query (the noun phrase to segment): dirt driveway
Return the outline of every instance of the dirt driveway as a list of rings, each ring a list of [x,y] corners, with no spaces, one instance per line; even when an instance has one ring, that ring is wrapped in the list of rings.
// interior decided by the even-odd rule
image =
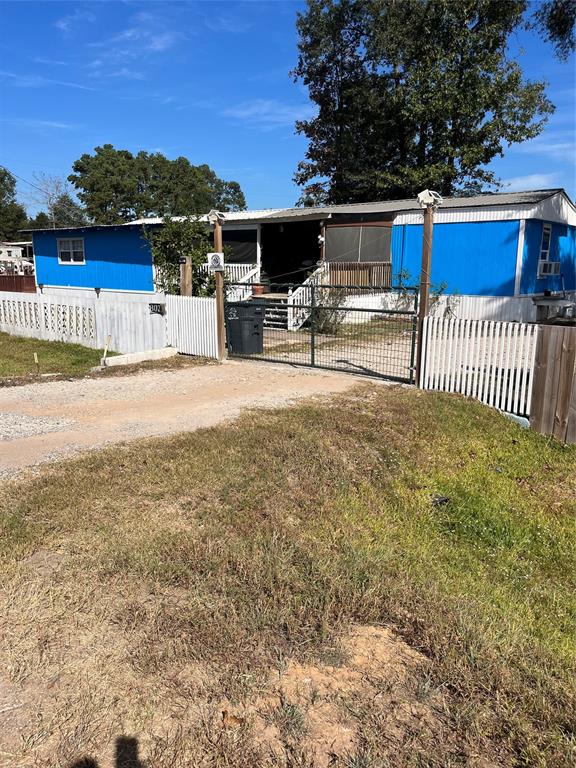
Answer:
[[[0,390],[0,477],[6,477],[37,464],[108,444],[149,436],[169,434],[213,425],[235,417],[245,408],[280,406],[301,398],[327,393],[341,392],[355,385],[359,380],[349,375],[246,361],[229,361],[221,365],[208,365],[172,370],[156,370],[121,377],[40,383]]]

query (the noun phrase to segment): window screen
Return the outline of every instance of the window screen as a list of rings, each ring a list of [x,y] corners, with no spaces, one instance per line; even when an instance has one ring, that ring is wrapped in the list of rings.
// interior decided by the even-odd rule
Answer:
[[[327,226],[326,231],[325,254],[327,262],[390,262],[391,227],[386,227],[361,225],[363,226]]]

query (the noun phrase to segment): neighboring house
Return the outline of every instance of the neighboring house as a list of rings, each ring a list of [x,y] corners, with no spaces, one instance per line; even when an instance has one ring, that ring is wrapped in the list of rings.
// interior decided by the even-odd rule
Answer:
[[[562,189],[447,198],[435,214],[432,266],[432,283],[446,285],[446,293],[475,297],[511,297],[530,296],[548,291],[576,291],[576,207]],[[324,259],[331,282],[349,282],[354,278],[395,286],[401,278],[415,285],[419,277],[422,244],[423,214],[414,200],[226,213],[223,232],[229,263],[238,265],[231,275],[259,277],[261,269],[271,281],[301,283]],[[143,219],[123,225],[82,227],[73,229],[33,231],[37,284],[46,293],[108,292],[139,296],[155,292],[151,251],[142,229],[162,226],[162,219]]]
[[[32,241],[24,241],[10,242],[2,241],[0,244],[0,274],[11,275],[33,274],[33,256]]]

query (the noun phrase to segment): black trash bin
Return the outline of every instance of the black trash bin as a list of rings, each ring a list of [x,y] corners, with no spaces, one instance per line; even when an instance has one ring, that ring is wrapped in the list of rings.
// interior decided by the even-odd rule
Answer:
[[[228,349],[230,355],[251,355],[263,353],[263,329],[265,308],[253,302],[227,304],[225,314]]]

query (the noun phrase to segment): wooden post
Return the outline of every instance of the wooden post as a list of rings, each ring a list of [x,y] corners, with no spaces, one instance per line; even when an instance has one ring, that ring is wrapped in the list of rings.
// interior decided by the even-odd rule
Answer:
[[[221,360],[225,357],[226,347],[225,320],[224,313],[224,277],[222,271],[215,271],[216,293],[216,311],[217,331],[218,353],[218,359]],[[223,253],[223,248],[222,227],[220,219],[216,218],[214,225],[214,248],[215,252]]]
[[[418,317],[418,338],[416,372],[416,384],[419,385],[420,379],[421,368],[423,361],[422,357],[424,324],[424,319],[427,315],[429,310],[430,277],[431,273],[432,248],[433,232],[433,215],[434,207],[430,203],[424,210],[424,221],[422,255],[419,296]]]
[[[257,267],[258,269],[255,282],[260,282],[261,278],[262,247],[261,243],[262,225],[258,223],[256,233],[256,251]]]
[[[324,221],[321,221],[320,224],[320,261],[323,262],[325,261],[325,246],[326,226]]]
[[[538,331],[538,336],[533,374],[532,397],[530,411],[530,427],[544,435],[552,435],[561,441],[569,443],[576,442],[576,328],[570,327],[540,325]]]
[[[180,296],[192,296],[192,257],[186,257],[184,262],[180,264]]]

